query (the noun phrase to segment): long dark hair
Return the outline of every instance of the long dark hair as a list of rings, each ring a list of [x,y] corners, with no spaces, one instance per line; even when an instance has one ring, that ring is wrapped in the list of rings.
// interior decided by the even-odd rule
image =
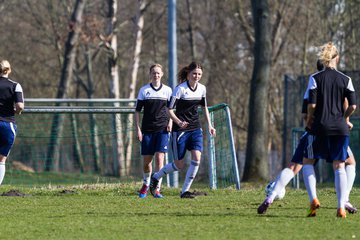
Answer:
[[[181,83],[186,81],[187,79],[187,77],[188,73],[192,71],[197,68],[202,69],[203,69],[202,65],[199,63],[195,62],[191,62],[188,66],[184,67],[179,71],[178,76],[178,82]]]

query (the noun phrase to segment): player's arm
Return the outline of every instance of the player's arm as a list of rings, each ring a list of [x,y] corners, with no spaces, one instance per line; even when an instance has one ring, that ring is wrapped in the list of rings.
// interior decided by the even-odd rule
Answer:
[[[189,124],[188,122],[180,120],[176,115],[174,111],[174,109],[170,108],[168,108],[168,112],[170,117],[173,122],[177,124],[180,128],[186,128]]]
[[[352,127],[353,129],[353,125],[350,121],[350,117],[346,117],[348,118],[345,118],[346,123],[351,131]],[[345,109],[346,109],[350,106],[349,105],[347,98],[345,98],[344,105],[343,104],[344,108]]]
[[[173,121],[170,117],[167,127],[167,131],[170,132],[172,131]]]
[[[173,94],[170,99],[169,103],[168,104],[168,113],[170,117],[173,121],[176,124],[181,128],[183,129],[187,127],[189,124],[188,122],[180,120],[176,115],[174,111],[175,111],[176,105],[179,99],[180,89],[176,88]]]
[[[311,129],[312,123],[313,123],[315,108],[316,108],[316,104],[308,104],[308,108],[307,108],[308,110],[306,122],[306,127],[310,129]]]
[[[21,114],[21,113],[24,109],[24,102],[19,102],[15,103],[15,113],[17,114]]]
[[[137,137],[139,141],[142,141],[142,133],[140,123],[140,113],[143,107],[143,101],[138,99],[136,103],[135,114],[135,126],[137,130]]]
[[[306,124],[306,128],[311,129],[312,127],[314,117],[314,113],[316,108],[317,90],[317,85],[315,79],[312,77],[314,76],[310,76],[307,89],[308,95],[307,114]]]
[[[212,125],[209,112],[207,107],[207,103],[205,98],[203,98],[203,103],[204,101],[202,108],[205,114],[205,117],[208,125],[209,131],[212,136],[216,136],[216,130]]]
[[[17,84],[15,88],[15,104],[14,109],[16,114],[21,114],[21,113],[24,109],[24,99],[23,92],[22,88],[20,84]]]
[[[344,114],[345,119],[349,119],[349,118],[354,112],[356,108],[356,100],[355,91],[353,86],[352,81],[353,80],[349,79],[348,85],[345,92],[345,98],[346,98],[348,102],[348,106]]]

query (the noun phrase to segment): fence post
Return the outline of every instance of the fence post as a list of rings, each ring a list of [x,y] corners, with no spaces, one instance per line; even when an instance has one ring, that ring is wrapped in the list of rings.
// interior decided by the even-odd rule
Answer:
[[[236,181],[236,187],[239,191],[240,189],[240,179],[238,167],[236,153],[234,140],[233,135],[232,125],[230,111],[228,106],[226,105],[225,109],[227,117],[227,127],[229,131],[229,137],[231,149],[231,153],[233,161],[234,172]]]
[[[208,148],[209,166],[209,183],[210,189],[216,189],[217,187],[216,165],[215,149],[215,145],[213,137],[210,134],[208,126],[207,127],[207,134]],[[213,117],[213,112],[210,112],[210,118],[212,125],[214,121],[213,122],[214,115]]]

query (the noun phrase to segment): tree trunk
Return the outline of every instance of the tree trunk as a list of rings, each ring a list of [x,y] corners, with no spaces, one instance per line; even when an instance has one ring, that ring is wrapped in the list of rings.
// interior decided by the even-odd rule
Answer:
[[[194,40],[194,36],[192,24],[192,12],[193,14],[192,7],[190,1],[191,0],[186,0],[188,15],[188,23],[189,41],[191,53],[192,61],[196,61],[197,56],[196,51]]]
[[[90,113],[89,116],[90,127],[91,135],[91,139],[92,155],[94,159],[93,168],[94,166],[94,172],[99,173],[101,173],[100,152],[100,144],[98,131],[98,127],[96,122],[96,118],[95,114]],[[89,47],[90,46],[86,45],[86,49],[85,56],[86,61],[87,83],[87,95],[89,99],[92,99],[94,94],[94,83],[92,71],[92,58]],[[93,106],[92,102],[89,106]]]
[[[79,35],[81,28],[83,10],[87,0],[77,0],[71,18],[69,25],[70,29],[65,47],[64,60],[61,75],[60,81],[56,97],[59,98],[66,98],[68,89],[71,81],[73,77],[73,73],[75,62],[76,50],[76,46],[78,42]],[[60,114],[55,114],[53,120],[51,131],[50,142],[48,148],[48,153],[45,166],[45,171],[58,170],[59,157],[60,145],[60,137],[63,131],[63,126],[64,116]]]
[[[109,38],[110,46],[110,53],[108,61],[109,65],[110,83],[110,98],[120,99],[119,84],[119,75],[117,63],[117,37],[115,32],[114,34],[114,28],[116,24],[117,0],[108,0],[109,8],[108,19],[109,19],[106,33]],[[125,176],[125,157],[122,134],[121,114],[114,114],[112,120],[112,124],[114,132],[113,145],[114,150],[113,153],[113,167],[114,175],[121,176]],[[114,107],[120,107],[119,103],[114,103]]]
[[[244,176],[244,180],[265,180],[268,176],[268,159],[267,140],[268,124],[267,113],[268,101],[269,73],[271,65],[271,53],[272,49],[271,44],[271,37],[269,29],[270,25],[269,7],[267,0],[254,0],[252,3],[252,9],[255,32],[254,59],[254,65],[250,89],[249,114],[249,120],[247,140],[246,159]]]
[[[141,50],[142,50],[143,35],[144,19],[144,10],[146,6],[146,0],[138,0],[138,9],[136,25],[136,36],[134,52],[134,59],[132,67],[131,76],[131,81],[130,88],[129,99],[135,99],[135,93],[139,66]],[[127,131],[126,138],[126,171],[128,175],[131,169],[132,157],[131,153],[133,146],[133,133],[132,129],[134,126],[133,115],[134,114],[127,114],[126,121],[126,127]],[[132,103],[129,104],[133,105]]]

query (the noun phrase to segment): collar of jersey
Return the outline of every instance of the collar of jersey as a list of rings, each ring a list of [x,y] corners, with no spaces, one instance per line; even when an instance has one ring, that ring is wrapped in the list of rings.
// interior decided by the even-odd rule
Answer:
[[[161,83],[159,88],[156,89],[152,84],[151,82],[150,85],[151,87],[154,91],[158,91],[162,88],[163,84]]]
[[[198,85],[197,83],[194,89],[192,89],[189,83],[189,80],[187,80],[187,84],[190,90],[194,92],[197,90]]]

